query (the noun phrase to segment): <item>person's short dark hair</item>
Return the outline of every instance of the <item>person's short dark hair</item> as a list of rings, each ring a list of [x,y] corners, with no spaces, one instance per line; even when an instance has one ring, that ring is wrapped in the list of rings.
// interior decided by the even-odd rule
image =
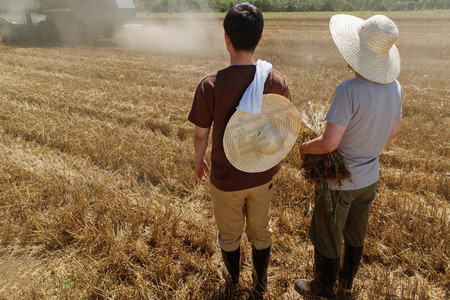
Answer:
[[[264,23],[262,12],[255,6],[249,3],[239,3],[229,10],[223,22],[225,32],[230,39],[235,51],[245,50],[243,51],[254,51],[259,42],[263,31]]]

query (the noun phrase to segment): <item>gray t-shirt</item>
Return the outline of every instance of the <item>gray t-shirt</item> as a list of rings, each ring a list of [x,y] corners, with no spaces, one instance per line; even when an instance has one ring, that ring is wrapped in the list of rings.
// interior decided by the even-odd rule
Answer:
[[[401,118],[402,92],[401,84],[396,80],[388,84],[379,84],[368,80],[360,76],[343,82],[338,86],[333,97],[331,106],[324,119],[328,122],[333,123],[346,128],[338,149],[343,156],[348,169],[352,175],[352,181],[344,181],[341,186],[334,182],[329,182],[330,189],[353,190],[363,188],[375,183],[379,177],[379,156],[386,145],[395,122]]]

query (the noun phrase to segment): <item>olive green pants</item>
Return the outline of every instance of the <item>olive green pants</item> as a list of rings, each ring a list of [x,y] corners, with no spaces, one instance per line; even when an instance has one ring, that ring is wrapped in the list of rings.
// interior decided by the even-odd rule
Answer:
[[[354,247],[359,247],[363,246],[368,223],[369,215],[371,204],[376,195],[377,187],[377,182],[367,187],[361,189],[344,191],[335,190],[331,190],[331,200],[327,200],[326,194],[316,189],[316,195],[321,194],[320,197],[316,197],[316,201],[313,215],[310,226],[309,233],[310,238],[314,246],[320,254],[330,259],[335,259],[341,255],[342,243],[342,236],[344,236],[345,242]],[[333,222],[332,216],[334,212],[336,213],[335,222]]]
[[[240,246],[240,242],[244,227],[249,241],[257,250],[266,249],[271,245],[272,232],[269,227],[269,213],[271,201],[273,194],[273,182],[256,187],[244,190],[227,192],[219,190],[213,185],[210,186],[215,218],[219,233],[218,236],[218,244],[223,251],[234,251]]]

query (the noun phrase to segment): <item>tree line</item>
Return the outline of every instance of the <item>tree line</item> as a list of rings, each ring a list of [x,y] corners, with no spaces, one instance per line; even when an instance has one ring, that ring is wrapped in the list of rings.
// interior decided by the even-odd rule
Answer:
[[[450,9],[450,1],[446,0],[344,0],[247,0],[251,3],[255,5],[265,12],[287,12],[310,11],[384,11],[415,10]],[[211,11],[226,12],[237,3],[245,1],[217,0],[134,0],[135,4],[138,9],[154,12],[171,12],[200,11]]]

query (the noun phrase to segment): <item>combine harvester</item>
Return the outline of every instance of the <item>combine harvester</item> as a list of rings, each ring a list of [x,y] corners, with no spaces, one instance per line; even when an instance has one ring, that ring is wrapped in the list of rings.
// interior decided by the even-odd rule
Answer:
[[[30,7],[23,11],[24,19],[23,23],[12,22],[5,18],[0,18],[0,31],[2,35],[2,40],[4,44],[72,44],[96,45],[101,39],[112,39],[118,31],[126,27],[139,27],[139,24],[135,24],[136,20],[136,10],[133,0],[35,0],[30,2]],[[39,19],[35,23],[33,19]]]

